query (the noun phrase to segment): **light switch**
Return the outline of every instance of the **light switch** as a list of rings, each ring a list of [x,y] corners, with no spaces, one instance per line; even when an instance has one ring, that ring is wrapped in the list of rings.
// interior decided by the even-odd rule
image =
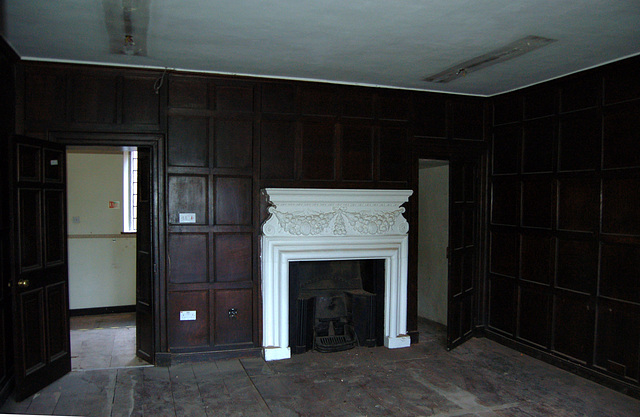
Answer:
[[[196,320],[196,311],[180,311],[180,321],[191,321]]]
[[[75,224],[79,224],[80,222],[80,216],[73,216],[72,219],[72,223]]]

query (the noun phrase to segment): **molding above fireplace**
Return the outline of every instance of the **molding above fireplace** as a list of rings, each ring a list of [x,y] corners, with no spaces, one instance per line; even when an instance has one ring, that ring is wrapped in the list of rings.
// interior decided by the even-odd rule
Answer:
[[[272,189],[263,190],[272,205],[269,209],[270,217],[263,225],[262,248],[263,344],[265,360],[287,359],[291,356],[289,345],[289,261],[369,259],[385,259],[385,305],[384,324],[385,346],[389,348],[409,347],[410,339],[406,332],[407,298],[408,223],[402,215],[404,208],[400,207],[412,195],[412,190],[374,190]]]

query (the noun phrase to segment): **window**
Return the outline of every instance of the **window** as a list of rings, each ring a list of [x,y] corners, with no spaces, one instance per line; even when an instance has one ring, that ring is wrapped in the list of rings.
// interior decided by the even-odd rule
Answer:
[[[123,231],[126,233],[134,233],[137,229],[137,218],[138,166],[138,153],[136,149],[122,152],[124,156],[123,183]]]

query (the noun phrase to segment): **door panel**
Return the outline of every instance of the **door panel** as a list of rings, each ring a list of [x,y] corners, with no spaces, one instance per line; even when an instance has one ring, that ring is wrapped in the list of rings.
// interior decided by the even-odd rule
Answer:
[[[154,362],[153,310],[152,306],[153,294],[153,289],[152,285],[154,269],[153,255],[152,251],[153,245],[153,237],[151,224],[152,220],[151,188],[152,182],[151,148],[138,148],[138,182],[137,205],[136,260],[136,348],[137,356],[151,363]]]
[[[64,147],[50,142],[20,137],[14,139],[15,165],[13,172],[12,242],[14,259],[18,259],[11,273],[11,284],[13,305],[16,399],[22,400],[70,371],[71,365],[69,346],[68,292],[67,288],[66,209],[65,159]]]
[[[474,306],[476,302],[477,262],[477,233],[476,229],[478,208],[477,184],[478,178],[478,159],[452,159],[450,163],[449,258],[447,345],[448,349],[452,349],[467,340],[473,335],[474,321]]]

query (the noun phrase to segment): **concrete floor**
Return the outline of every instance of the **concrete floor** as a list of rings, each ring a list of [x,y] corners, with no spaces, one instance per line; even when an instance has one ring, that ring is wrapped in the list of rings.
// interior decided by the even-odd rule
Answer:
[[[284,361],[268,362],[255,358],[178,364],[168,367],[123,368],[73,372],[22,403],[8,401],[0,412],[54,415],[117,416],[435,416],[443,417],[506,416],[640,416],[640,401],[611,390],[485,339],[473,339],[450,352],[445,351],[442,329],[421,322],[421,343],[404,349],[360,348],[338,353],[324,354],[309,352]]]

